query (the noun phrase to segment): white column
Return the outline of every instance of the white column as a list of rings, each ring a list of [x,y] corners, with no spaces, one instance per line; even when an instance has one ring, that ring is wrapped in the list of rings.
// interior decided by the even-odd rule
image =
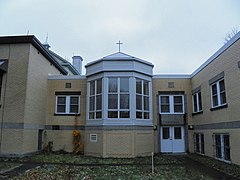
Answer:
[[[103,97],[102,104],[102,114],[103,112],[102,117],[103,121],[106,120],[107,120],[108,114],[107,109],[108,111],[108,78],[104,77],[102,83],[103,88],[102,91],[102,99]]]
[[[129,82],[129,87],[130,103],[130,119],[132,122],[133,123],[135,122],[136,118],[136,78],[134,77],[130,77]]]

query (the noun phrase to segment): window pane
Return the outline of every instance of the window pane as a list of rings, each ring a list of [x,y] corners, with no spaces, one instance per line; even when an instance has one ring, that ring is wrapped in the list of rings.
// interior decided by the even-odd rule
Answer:
[[[149,112],[144,112],[144,119],[149,119]]]
[[[102,108],[102,95],[97,95],[96,98],[96,110],[101,110]]]
[[[174,104],[182,104],[182,96],[174,96]]]
[[[97,112],[96,113],[96,117],[97,119],[102,118],[102,113],[103,112],[99,111]]]
[[[183,106],[181,105],[174,105],[174,112],[177,113],[175,112],[182,113],[183,111]]]
[[[201,141],[201,153],[204,154],[205,153],[204,146],[204,134],[202,134],[200,135]]]
[[[102,79],[98,79],[97,82],[97,94],[101,94],[102,92]]]
[[[136,95],[136,109],[141,110],[142,110],[142,96],[140,95]]]
[[[144,110],[149,110],[149,97],[148,96],[144,96]]]
[[[117,82],[117,78],[109,78],[109,92],[117,92],[117,87],[118,89]]]
[[[108,108],[111,109],[117,109],[118,107],[117,108],[118,101],[118,97],[117,99],[118,95],[113,94],[109,94],[108,97]]]
[[[181,128],[182,127],[174,127],[174,139],[182,139]]]
[[[94,112],[90,112],[89,115],[89,119],[94,119]]]
[[[70,105],[70,113],[80,113],[78,112],[79,110],[79,106],[77,105]]]
[[[136,118],[141,119],[142,119],[142,112],[140,111],[136,111]]]
[[[79,97],[70,97],[70,104],[73,105],[78,105],[79,103]]]
[[[221,104],[226,104],[226,96],[225,92],[221,92],[220,96]]]
[[[163,127],[162,130],[163,130],[162,133],[162,138],[165,139],[169,139],[170,135],[169,128],[167,127]]]
[[[59,104],[64,105],[66,104],[66,97],[58,97],[57,100],[57,104],[61,105]]]
[[[149,95],[149,88],[148,83],[149,85],[148,81],[144,81],[144,93],[145,95]]]
[[[95,93],[95,81],[91,81],[90,84],[90,95],[94,95]]]
[[[65,113],[66,109],[65,111],[66,107],[65,105],[57,105],[57,112],[60,113]]]
[[[129,109],[129,95],[127,94],[121,94],[120,97],[120,109]]]
[[[130,116],[129,111],[120,111],[120,118],[129,118]]]
[[[168,105],[161,105],[161,111],[162,113],[166,113],[170,112],[170,106]]]
[[[116,111],[108,111],[108,118],[118,118],[118,112]]]
[[[222,158],[221,143],[221,139],[220,135],[215,135],[215,153],[217,154],[215,154],[217,158]]]
[[[92,111],[96,108],[94,108],[95,106],[95,97],[93,96],[94,97],[90,97],[89,110]]]
[[[222,79],[219,83],[220,88],[220,92],[225,91],[224,79],[223,81]]]
[[[215,95],[212,97],[213,103],[213,107],[218,106],[218,100],[217,95]]]
[[[199,111],[202,111],[202,103],[201,96],[201,92],[199,92],[198,95],[198,99],[199,107]]]
[[[129,92],[129,78],[120,78],[120,92]]]
[[[169,96],[161,96],[160,99],[161,102],[159,103],[164,104],[169,104]]]
[[[196,148],[196,152],[200,153],[200,147],[199,134],[195,134],[195,138]]]
[[[197,94],[194,94],[193,97],[194,108],[194,112],[197,112],[198,111],[197,106]]]
[[[136,93],[141,94],[142,94],[142,80],[138,79],[136,79]]]
[[[214,84],[210,87],[212,87],[212,95],[216,95],[217,93],[217,86],[218,85]]]

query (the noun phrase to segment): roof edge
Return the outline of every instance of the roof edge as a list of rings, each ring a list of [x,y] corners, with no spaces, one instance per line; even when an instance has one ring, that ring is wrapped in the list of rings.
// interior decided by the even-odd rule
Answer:
[[[191,78],[192,78],[205,68],[207,66],[219,56],[231,46],[238,40],[240,39],[240,31],[225,44],[218,50],[209,58],[199,67],[191,74]]]

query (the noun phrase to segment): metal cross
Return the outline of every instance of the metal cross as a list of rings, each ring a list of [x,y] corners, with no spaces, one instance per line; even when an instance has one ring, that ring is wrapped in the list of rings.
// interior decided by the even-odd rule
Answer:
[[[119,53],[120,51],[120,47],[123,43],[120,42],[120,39],[118,43],[115,44],[118,44],[119,48]]]

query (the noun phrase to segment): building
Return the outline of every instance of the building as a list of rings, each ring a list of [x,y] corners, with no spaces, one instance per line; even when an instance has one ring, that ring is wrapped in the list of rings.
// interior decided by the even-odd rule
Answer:
[[[239,33],[221,48],[193,73],[188,75],[154,75],[152,71],[154,65],[147,61],[119,52],[107,56],[91,62],[86,65],[86,75],[81,75],[82,58],[78,56],[74,58],[76,61],[74,66],[41,44],[34,36],[0,37],[0,66],[2,82],[1,87],[1,106],[0,111],[1,123],[0,150],[2,155],[22,155],[38,151],[50,146],[53,151],[63,150],[71,153],[75,148],[73,132],[80,132],[81,136],[80,142],[82,150],[87,155],[102,157],[127,157],[146,156],[155,153],[180,153],[193,152],[240,165],[240,156],[238,152],[240,148],[240,110],[240,33]]]

